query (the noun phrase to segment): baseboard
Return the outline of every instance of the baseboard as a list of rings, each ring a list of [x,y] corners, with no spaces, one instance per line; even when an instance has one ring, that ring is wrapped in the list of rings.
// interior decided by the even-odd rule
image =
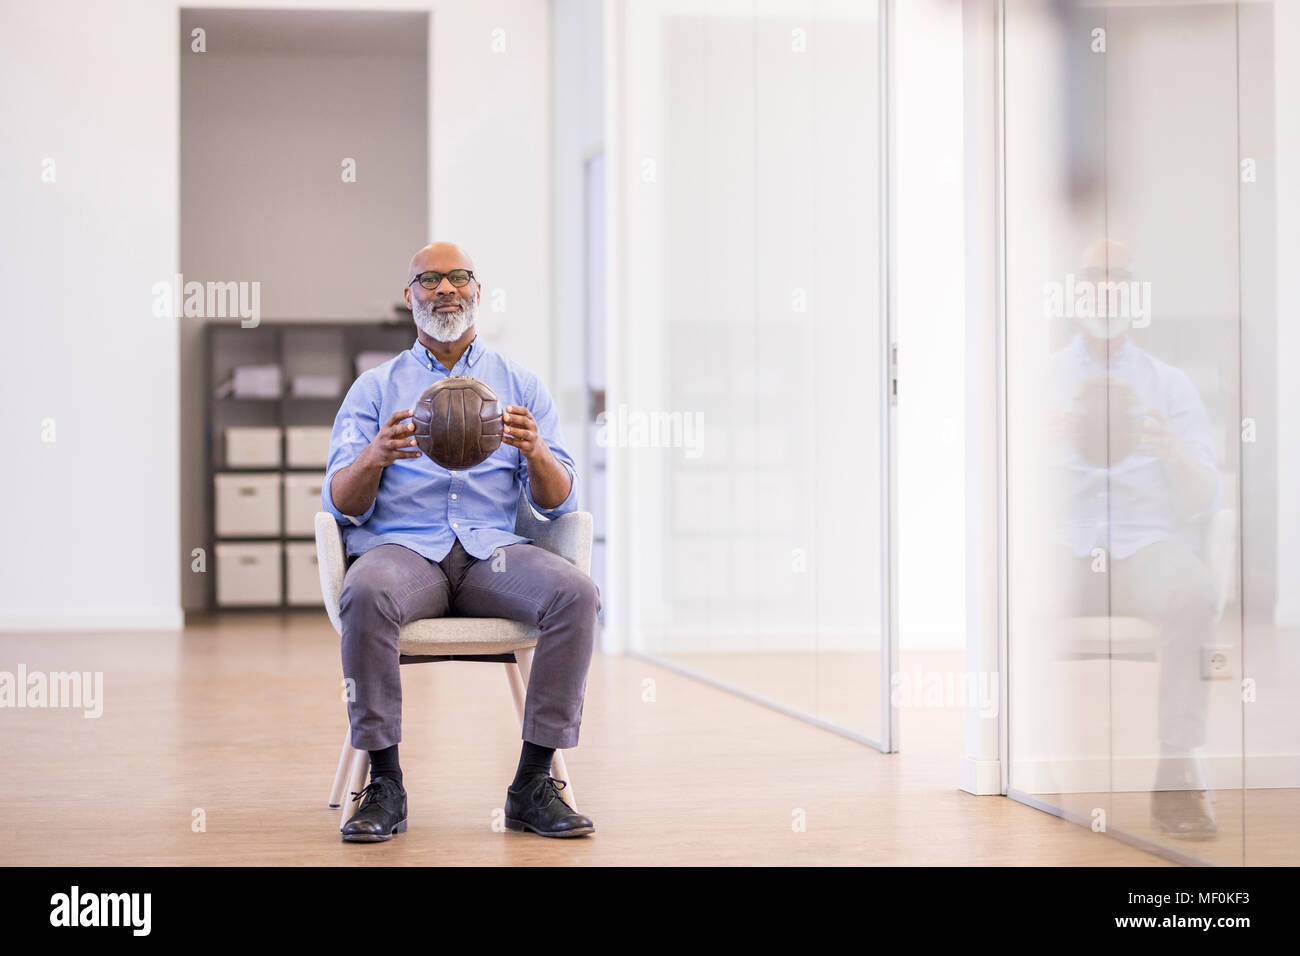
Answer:
[[[1154,756],[1117,758],[1095,757],[1066,760],[1054,759],[1028,760],[1018,759],[1012,763],[1012,787],[1026,794],[1050,793],[1143,792],[1151,790],[1156,777],[1158,758]],[[1210,785],[1215,790],[1242,789],[1300,788],[1300,754],[1261,754],[1247,756],[1244,761],[1240,755],[1205,756]]]
[[[962,757],[959,763],[959,789],[975,795],[1001,795],[1001,774],[1000,761],[967,757]]]
[[[183,611],[178,607],[154,608],[97,608],[76,609],[63,608],[41,609],[0,609],[0,631],[110,631],[181,630],[184,623]]]

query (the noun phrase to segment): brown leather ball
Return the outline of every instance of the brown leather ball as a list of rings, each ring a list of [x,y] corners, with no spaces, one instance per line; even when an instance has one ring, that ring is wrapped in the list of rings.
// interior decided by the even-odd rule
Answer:
[[[503,430],[502,408],[495,393],[484,383],[471,377],[454,376],[441,380],[423,393],[414,407],[415,437],[419,449],[436,463],[449,470],[467,469],[484,461],[501,445]]]
[[[1082,382],[1075,391],[1074,402],[1079,418],[1075,446],[1080,455],[1089,463],[1097,467],[1110,467],[1118,464],[1136,451],[1138,434],[1135,418],[1138,407],[1138,397],[1127,384],[1114,376],[1096,375]]]

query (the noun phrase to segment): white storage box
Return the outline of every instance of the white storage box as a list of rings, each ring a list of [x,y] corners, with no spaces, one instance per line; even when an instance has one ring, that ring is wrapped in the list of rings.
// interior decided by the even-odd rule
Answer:
[[[278,467],[281,463],[281,429],[277,427],[256,427],[234,426],[225,429],[225,458],[227,466],[238,467]]]
[[[235,367],[232,374],[232,389],[234,397],[245,398],[278,398],[281,394],[281,369],[279,365],[270,364],[268,365],[246,366]]]
[[[284,476],[284,502],[285,532],[286,536],[315,536],[315,514],[322,510],[322,488],[325,475],[321,474],[289,474]]]
[[[337,397],[342,393],[339,376],[321,375],[298,375],[293,378],[291,384],[291,391],[293,396],[308,398],[332,398]]]
[[[314,542],[291,542],[286,545],[286,587],[287,603],[291,605],[322,606],[323,602],[319,573],[316,546]]]
[[[291,467],[323,467],[327,466],[332,426],[288,426],[286,430],[286,452],[287,464]]]
[[[217,602],[219,606],[281,605],[282,600],[281,590],[282,570],[282,546],[278,543],[242,543],[222,542],[215,545],[217,572]]]
[[[251,535],[280,535],[281,478],[280,474],[224,473],[214,476],[215,492],[215,532],[217,537],[227,537]]]

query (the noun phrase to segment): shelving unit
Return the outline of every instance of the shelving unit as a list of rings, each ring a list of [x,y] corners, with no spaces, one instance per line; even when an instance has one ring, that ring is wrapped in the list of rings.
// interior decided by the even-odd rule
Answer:
[[[208,573],[206,603],[209,608],[276,609],[311,605],[289,603],[290,550],[296,545],[305,558],[307,544],[314,550],[314,533],[288,533],[285,520],[284,493],[285,480],[297,474],[324,477],[325,462],[310,466],[288,466],[287,429],[299,426],[331,427],[347,390],[356,378],[355,358],[362,352],[385,352],[393,356],[410,347],[416,333],[408,315],[390,323],[360,322],[264,322],[253,328],[242,328],[237,322],[209,324],[204,330],[206,411],[204,436]],[[276,512],[279,518],[257,533],[217,536],[217,475],[279,476]],[[243,467],[227,463],[226,429],[232,427],[274,427],[280,430],[280,465]],[[275,364],[281,368],[281,395],[275,398],[218,397],[216,392],[238,366]],[[279,576],[278,599],[229,605],[218,601],[225,554],[228,586],[242,573],[256,577],[275,572]],[[336,375],[340,391],[330,398],[292,396],[292,380],[299,375]],[[268,545],[277,545],[276,565],[257,564],[272,560],[269,549],[248,549],[244,561],[258,551],[262,556],[243,568],[234,569],[231,547],[218,550],[218,545]]]

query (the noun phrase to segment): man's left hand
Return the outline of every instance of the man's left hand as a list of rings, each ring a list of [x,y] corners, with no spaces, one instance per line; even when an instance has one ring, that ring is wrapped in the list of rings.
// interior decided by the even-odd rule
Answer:
[[[508,405],[503,412],[503,442],[518,448],[527,465],[530,493],[535,504],[544,509],[552,509],[560,506],[570,495],[572,487],[569,471],[556,457],[540,434],[538,424],[526,406]]]
[[[526,407],[515,405],[508,405],[503,412],[503,441],[518,448],[524,459],[531,462],[550,450],[540,436],[538,426],[530,411]]]

